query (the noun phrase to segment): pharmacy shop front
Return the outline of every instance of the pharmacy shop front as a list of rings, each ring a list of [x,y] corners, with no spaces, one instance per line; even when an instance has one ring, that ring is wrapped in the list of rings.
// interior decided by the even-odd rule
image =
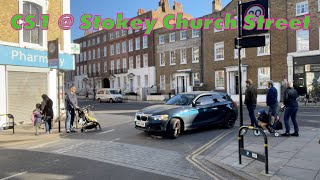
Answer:
[[[0,45],[0,115],[9,114],[13,115],[16,123],[23,122],[24,124],[31,123],[30,115],[35,108],[36,104],[42,101],[41,94],[47,94],[53,101],[53,106],[55,114],[57,114],[57,99],[58,95],[57,76],[57,72],[55,68],[48,68],[47,51],[38,50],[9,46]],[[74,70],[74,60],[73,55],[60,53],[59,55],[61,71],[66,70]],[[0,116],[0,130],[4,126],[7,121],[6,116]],[[63,87],[60,86],[60,98],[62,93]],[[61,74],[59,80],[63,80],[63,76]],[[61,81],[61,85],[64,83]]]

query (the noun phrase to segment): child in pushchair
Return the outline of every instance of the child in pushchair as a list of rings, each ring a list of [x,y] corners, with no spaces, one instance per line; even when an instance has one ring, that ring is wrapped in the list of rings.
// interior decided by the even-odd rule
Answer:
[[[93,128],[97,130],[97,129],[101,131],[101,127],[96,118],[93,117],[89,112],[89,108],[87,107],[83,107],[85,108],[79,108],[78,110],[79,120],[79,124],[81,124],[82,125],[81,132],[87,132],[87,129],[93,129]]]
[[[272,134],[276,137],[280,136],[279,135],[279,133],[277,133],[273,127],[274,127],[274,123],[279,120],[279,118],[278,116],[274,122],[273,122],[272,118],[271,113],[267,114],[264,109],[262,109],[258,111],[258,118],[257,116],[258,124],[258,128],[260,128],[264,130],[266,130],[271,134]],[[260,131],[255,130],[254,133],[256,136],[260,135]]]

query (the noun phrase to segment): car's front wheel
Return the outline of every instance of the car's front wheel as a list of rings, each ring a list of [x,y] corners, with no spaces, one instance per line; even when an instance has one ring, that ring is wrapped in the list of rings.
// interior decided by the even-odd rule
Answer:
[[[174,118],[170,120],[169,126],[167,132],[167,136],[172,139],[174,139],[178,138],[182,131],[181,121],[178,119]]]
[[[224,124],[223,125],[224,127],[229,129],[233,128],[236,120],[236,114],[233,112],[228,112],[224,120]]]

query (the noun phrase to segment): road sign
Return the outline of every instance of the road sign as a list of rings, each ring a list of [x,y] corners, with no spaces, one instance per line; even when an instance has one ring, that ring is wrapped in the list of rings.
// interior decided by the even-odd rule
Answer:
[[[59,44],[58,39],[57,40],[49,41],[48,42],[48,66],[51,67],[55,67],[59,66]]]
[[[236,50],[238,45],[242,48],[259,47],[265,46],[265,37],[264,35],[262,36],[258,36],[242,37],[240,40],[240,44],[238,44],[238,42],[237,38],[235,38],[235,49],[236,47]]]
[[[243,3],[242,6],[242,27],[244,27],[245,22],[244,20],[246,16],[252,14],[256,16],[255,20],[256,22],[259,16],[263,16],[266,18],[270,17],[269,16],[268,7],[268,0],[255,0],[257,1],[252,1],[247,3]],[[250,30],[242,29],[242,36],[252,35],[257,34],[265,33],[269,31],[267,30],[257,30],[256,28],[252,30]]]
[[[80,54],[80,44],[72,43],[71,44],[71,51],[72,53],[70,54]]]

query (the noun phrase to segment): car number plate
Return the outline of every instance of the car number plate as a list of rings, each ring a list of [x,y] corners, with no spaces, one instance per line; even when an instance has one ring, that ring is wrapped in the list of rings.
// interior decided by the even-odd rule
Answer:
[[[136,121],[136,125],[141,127],[145,127],[146,126],[146,122],[140,121]]]

